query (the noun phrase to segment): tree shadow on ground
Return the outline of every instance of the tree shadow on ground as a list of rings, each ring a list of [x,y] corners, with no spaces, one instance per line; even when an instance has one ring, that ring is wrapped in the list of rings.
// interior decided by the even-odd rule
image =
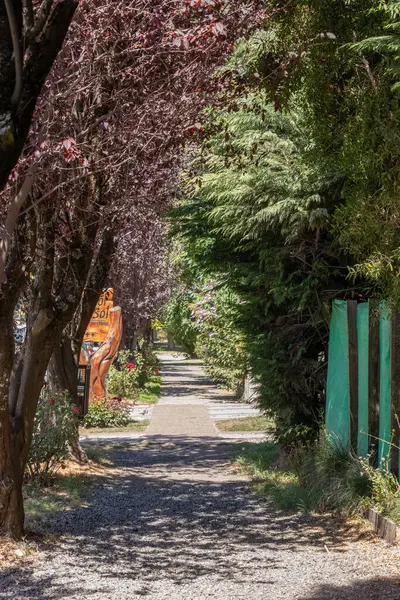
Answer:
[[[399,580],[383,578],[360,581],[359,580],[352,584],[343,586],[339,585],[320,585],[312,594],[299,597],[298,600],[400,600],[400,589]]]
[[[321,562],[326,561],[327,550],[346,566],[346,527],[328,519],[277,512],[249,493],[247,481],[228,468],[228,463],[233,451],[230,446],[216,444],[214,439],[207,444],[192,439],[190,444],[147,445],[115,448],[109,452],[114,464],[109,474],[96,485],[84,505],[69,511],[53,511],[46,531],[62,538],[54,549],[44,549],[44,559],[39,566],[11,569],[0,581],[0,598],[18,600],[61,600],[65,598],[128,598],[152,595],[153,585],[166,580],[176,586],[182,586],[201,578],[212,578],[225,584],[254,585],[265,587],[266,593],[259,598],[276,598],[277,580],[297,564],[305,563],[322,555]],[[305,597],[301,600],[351,599],[356,596],[335,595],[335,588],[321,588],[320,595]],[[357,596],[357,600],[376,599],[381,596]],[[400,596],[386,595],[387,600]]]

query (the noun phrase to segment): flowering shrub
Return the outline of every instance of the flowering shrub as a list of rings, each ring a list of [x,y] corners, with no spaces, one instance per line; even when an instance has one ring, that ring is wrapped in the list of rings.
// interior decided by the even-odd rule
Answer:
[[[247,360],[244,336],[238,326],[238,317],[241,301],[222,281],[208,282],[198,294],[197,301],[192,307],[192,318],[196,320],[198,331],[196,346],[196,353],[204,362],[206,372],[217,382],[236,392],[238,396],[242,395],[246,371]]]
[[[159,361],[156,355],[153,350],[154,347],[153,344],[144,344],[143,342],[141,353],[140,355],[142,359],[139,370],[138,382],[140,389],[144,388],[154,375],[158,375],[159,367]]]
[[[130,351],[120,351],[117,360],[118,367],[111,365],[108,375],[108,391],[111,396],[119,396],[124,399],[137,400],[139,396],[139,382],[138,382],[144,362],[140,354],[139,353],[135,361],[129,361]]]
[[[102,428],[113,427],[124,427],[131,421],[130,410],[133,404],[122,400],[121,396],[114,396],[116,397],[102,398],[96,398],[90,402],[88,412],[84,419],[83,426],[87,428],[92,427]]]
[[[77,422],[75,416],[75,411],[67,392],[58,393],[50,396],[44,392],[40,397],[36,413],[30,450],[27,466],[29,476],[43,484],[49,481],[59,468],[69,452],[68,445],[76,433]]]

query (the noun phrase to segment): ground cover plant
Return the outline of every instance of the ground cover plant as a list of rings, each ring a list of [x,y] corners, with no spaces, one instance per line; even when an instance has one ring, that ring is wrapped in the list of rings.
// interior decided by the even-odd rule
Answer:
[[[127,426],[132,420],[131,411],[134,404],[128,401],[124,401],[121,397],[108,397],[104,398],[94,398],[89,404],[88,412],[83,421],[83,428],[98,428],[121,427]]]
[[[278,509],[308,512],[333,513],[344,517],[363,516],[367,508],[374,508],[398,521],[398,508],[400,504],[400,487],[394,476],[385,469],[376,469],[370,465],[368,459],[358,457],[347,449],[339,448],[323,434],[318,443],[306,448],[298,449],[290,454],[284,454],[276,443],[243,446],[241,454],[235,459],[236,464],[251,476],[255,492],[264,495],[275,503]]]

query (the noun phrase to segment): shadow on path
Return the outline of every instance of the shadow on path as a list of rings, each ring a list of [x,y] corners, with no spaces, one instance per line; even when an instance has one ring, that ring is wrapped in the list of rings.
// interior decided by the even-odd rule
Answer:
[[[249,494],[247,483],[226,466],[233,450],[229,446],[196,444],[189,445],[118,448],[110,452],[116,466],[124,469],[114,470],[95,487],[85,506],[66,512],[53,512],[48,532],[65,537],[59,545],[45,552],[45,559],[36,572],[31,568],[14,569],[4,575],[0,583],[0,598],[19,600],[60,600],[64,598],[103,598],[108,600],[146,596],[153,597],[153,585],[166,580],[175,589],[202,578],[220,581],[224,590],[230,583],[253,586],[266,591],[255,598],[287,598],[291,600],[358,600],[399,599],[400,588],[391,581],[373,581],[349,587],[323,586],[312,595],[279,596],[277,585],[283,574],[287,579],[296,563],[312,560],[326,561],[326,547],[337,560],[346,560],[345,527],[340,529],[329,519],[307,517],[274,512]],[[225,594],[221,599],[235,597]],[[122,584],[121,595],[116,595]]]
[[[355,584],[342,586],[338,585],[320,585],[315,592],[310,595],[303,596],[297,600],[400,600],[400,589],[399,580],[384,578],[378,578],[373,580],[361,581],[356,581]]]

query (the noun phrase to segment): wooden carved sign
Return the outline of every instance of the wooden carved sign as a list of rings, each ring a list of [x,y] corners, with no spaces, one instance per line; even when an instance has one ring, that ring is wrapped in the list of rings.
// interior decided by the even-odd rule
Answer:
[[[106,384],[106,377],[110,367],[118,351],[122,335],[122,313],[120,307],[115,307],[110,310],[110,327],[106,338],[99,348],[91,355],[90,360],[91,370],[89,402],[95,398],[106,397],[107,393]]]
[[[84,336],[83,342],[91,343],[89,342],[98,343],[103,343],[107,336],[110,326],[111,321],[110,316],[110,309],[113,308],[114,291],[111,287],[101,294],[90,322]]]

